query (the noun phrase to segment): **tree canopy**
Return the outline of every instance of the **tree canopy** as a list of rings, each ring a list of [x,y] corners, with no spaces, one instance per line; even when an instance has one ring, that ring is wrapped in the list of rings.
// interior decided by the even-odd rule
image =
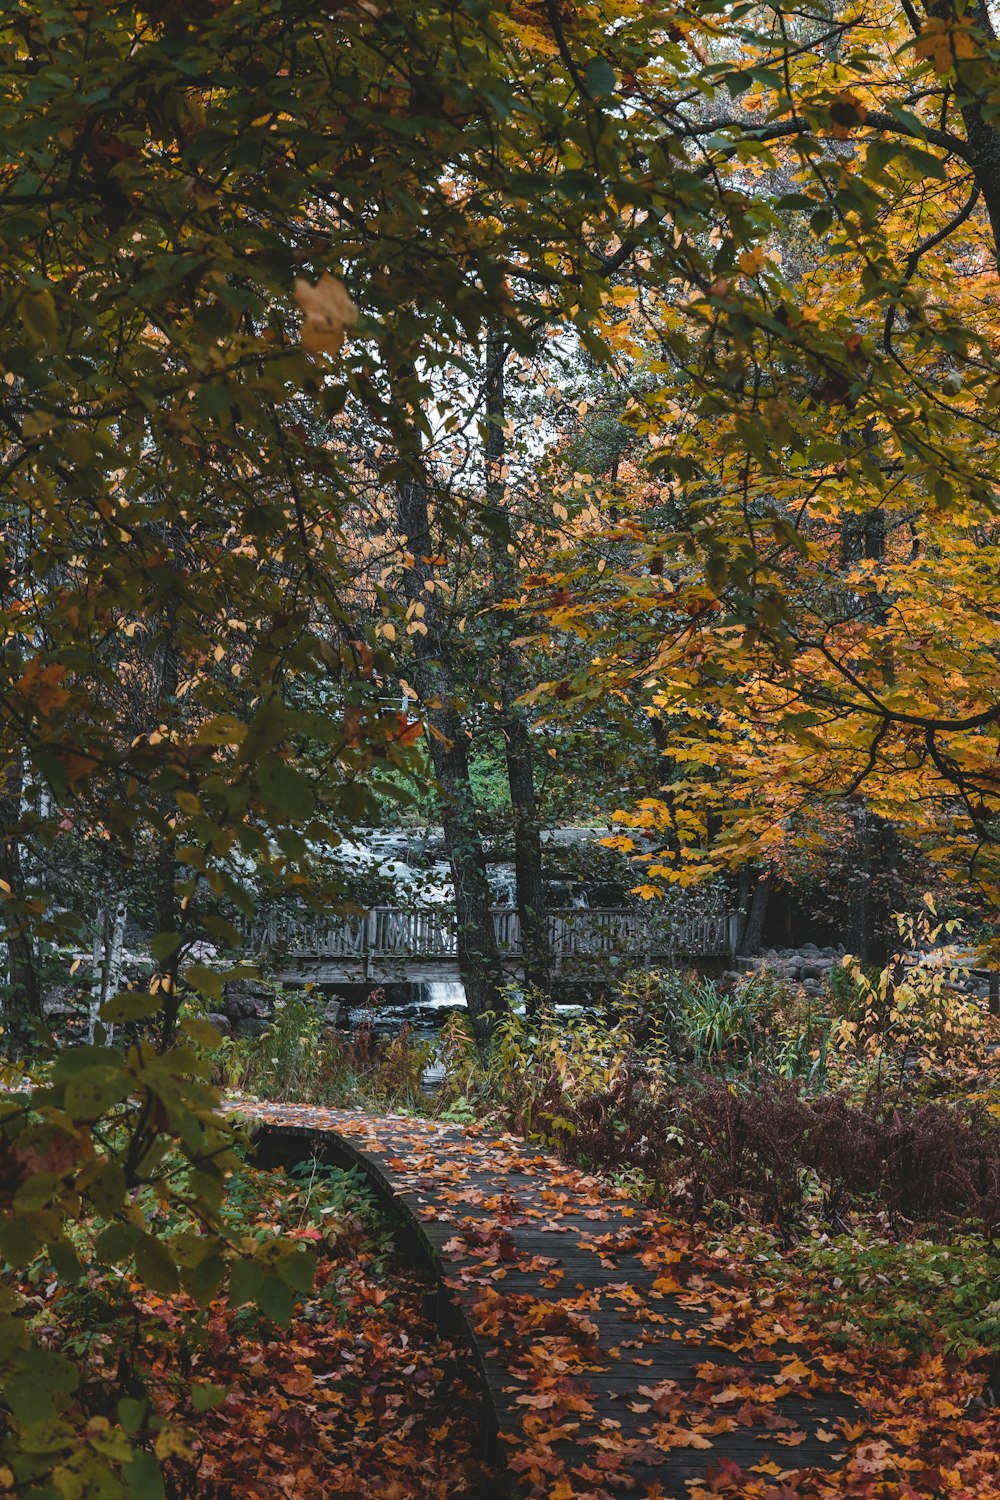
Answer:
[[[484,1044],[501,999],[468,741],[470,721],[503,737],[525,924],[539,912],[539,711],[652,736],[643,785],[621,772],[625,819],[648,831],[646,890],[748,862],[772,868],[821,847],[831,820],[861,808],[1000,901],[996,572],[1000,46],[989,6],[948,0],[801,5],[631,0],[174,0],[152,7],[107,0],[25,0],[0,14],[0,375],[0,565],[0,877],[6,949],[3,1257],[19,1265],[41,1252],[70,1281],[88,1256],[204,1302],[231,1272],[232,1295],[281,1311],[304,1274],[298,1251],[240,1245],[219,1218],[228,1135],[203,1049],[213,1037],[201,1016],[228,976],[198,945],[236,960],[261,880],[304,891],[312,852],[369,819],[415,765],[432,767],[450,846],[470,1006]],[[0,1438],[0,1478],[27,1495],[157,1495],[169,1434],[76,1429],[64,1413],[77,1376],[67,1361],[32,1341],[9,1298],[0,1309],[0,1372],[11,1413]],[[108,996],[91,1044],[50,1051],[38,962],[89,940],[97,884],[104,903],[141,888],[150,975]],[[182,1203],[191,1231],[165,1241],[148,1227],[139,1198]]]

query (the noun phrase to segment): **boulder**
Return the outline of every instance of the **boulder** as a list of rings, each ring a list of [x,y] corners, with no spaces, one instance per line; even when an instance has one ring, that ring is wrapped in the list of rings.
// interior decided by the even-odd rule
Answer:
[[[270,1024],[268,1020],[255,1016],[239,1017],[232,1022],[232,1034],[239,1038],[254,1038],[262,1035],[269,1030]]]
[[[231,1021],[254,1017],[263,1018],[271,1015],[273,1008],[273,997],[268,989],[253,981],[240,980],[227,983],[223,991],[224,998],[223,1009]]]

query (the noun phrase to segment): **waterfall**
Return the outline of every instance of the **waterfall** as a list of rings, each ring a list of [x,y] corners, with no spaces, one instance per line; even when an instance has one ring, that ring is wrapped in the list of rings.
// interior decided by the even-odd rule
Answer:
[[[466,1002],[465,992],[462,983],[457,980],[427,980],[420,983],[420,1003],[430,1008],[464,1007]]]

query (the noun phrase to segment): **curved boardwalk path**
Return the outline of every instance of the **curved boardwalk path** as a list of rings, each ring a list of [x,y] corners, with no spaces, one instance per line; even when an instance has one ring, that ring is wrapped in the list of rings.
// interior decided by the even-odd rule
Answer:
[[[600,1182],[539,1153],[526,1141],[410,1118],[244,1102],[235,1106],[256,1129],[260,1163],[274,1166],[311,1158],[358,1166],[409,1217],[475,1352],[500,1439],[523,1492],[553,1500],[613,1496],[697,1497],[720,1493],[837,1495],[851,1492],[826,1484],[863,1427],[852,1425],[856,1408],[836,1395],[823,1368],[783,1342],[781,1321],[754,1302],[752,1285],[737,1285],[691,1240],[651,1233],[640,1208],[612,1196]]]

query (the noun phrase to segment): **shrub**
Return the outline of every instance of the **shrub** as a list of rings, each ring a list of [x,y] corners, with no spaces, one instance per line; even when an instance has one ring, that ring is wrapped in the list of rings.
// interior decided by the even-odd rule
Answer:
[[[714,1205],[744,1211],[750,1208],[787,1229],[811,1202],[833,1227],[843,1224],[848,1207],[862,1203],[885,1214],[896,1229],[905,1221],[944,1224],[974,1223],[993,1242],[1000,1224],[1000,1136],[984,1112],[972,1112],[966,1119],[947,1106],[930,1102],[907,1112],[896,1103],[876,1098],[865,1108],[854,1107],[843,1094],[806,1100],[792,1085],[767,1085],[743,1093],[714,1078],[677,1092],[673,1104],[685,1149],[684,1159],[664,1162],[665,1187],[686,1199],[696,1216]]]
[[[433,1056],[433,1044],[415,1039],[406,1024],[394,1038],[377,1038],[369,1019],[348,1036],[327,1027],[308,995],[278,996],[273,1024],[261,1036],[230,1042],[224,1054],[223,1069],[227,1087],[273,1101],[289,1100],[327,1106],[426,1111],[429,1102],[422,1089],[423,1076]]]
[[[806,1240],[796,1253],[796,1265],[806,1272],[803,1285],[806,1307],[812,1309],[827,1339],[846,1346],[859,1332],[877,1343],[899,1343],[918,1351],[939,1348],[966,1361],[984,1351],[994,1364],[1000,1354],[1000,1307],[995,1256],[971,1238],[958,1238],[951,1246],[920,1239],[900,1243],[863,1232],[820,1243]]]
[[[905,964],[899,954],[880,971],[866,973],[854,959],[845,959],[838,986],[850,985],[853,1001],[836,1019],[831,1029],[828,1059],[832,1081],[862,1099],[869,1089],[882,1094],[890,1088],[913,1091],[918,1085],[927,1093],[959,1092],[992,1068],[992,1049],[1000,1039],[1000,1026],[981,1002],[957,989],[967,970]]]
[[[742,977],[730,990],[704,980],[687,988],[681,1020],[689,1042],[689,1054],[697,1068],[726,1075],[743,1075],[763,1080],[773,1076],[800,1079],[812,1089],[824,1086],[831,1019],[818,999],[798,989],[785,987],[770,970],[760,970]]]

